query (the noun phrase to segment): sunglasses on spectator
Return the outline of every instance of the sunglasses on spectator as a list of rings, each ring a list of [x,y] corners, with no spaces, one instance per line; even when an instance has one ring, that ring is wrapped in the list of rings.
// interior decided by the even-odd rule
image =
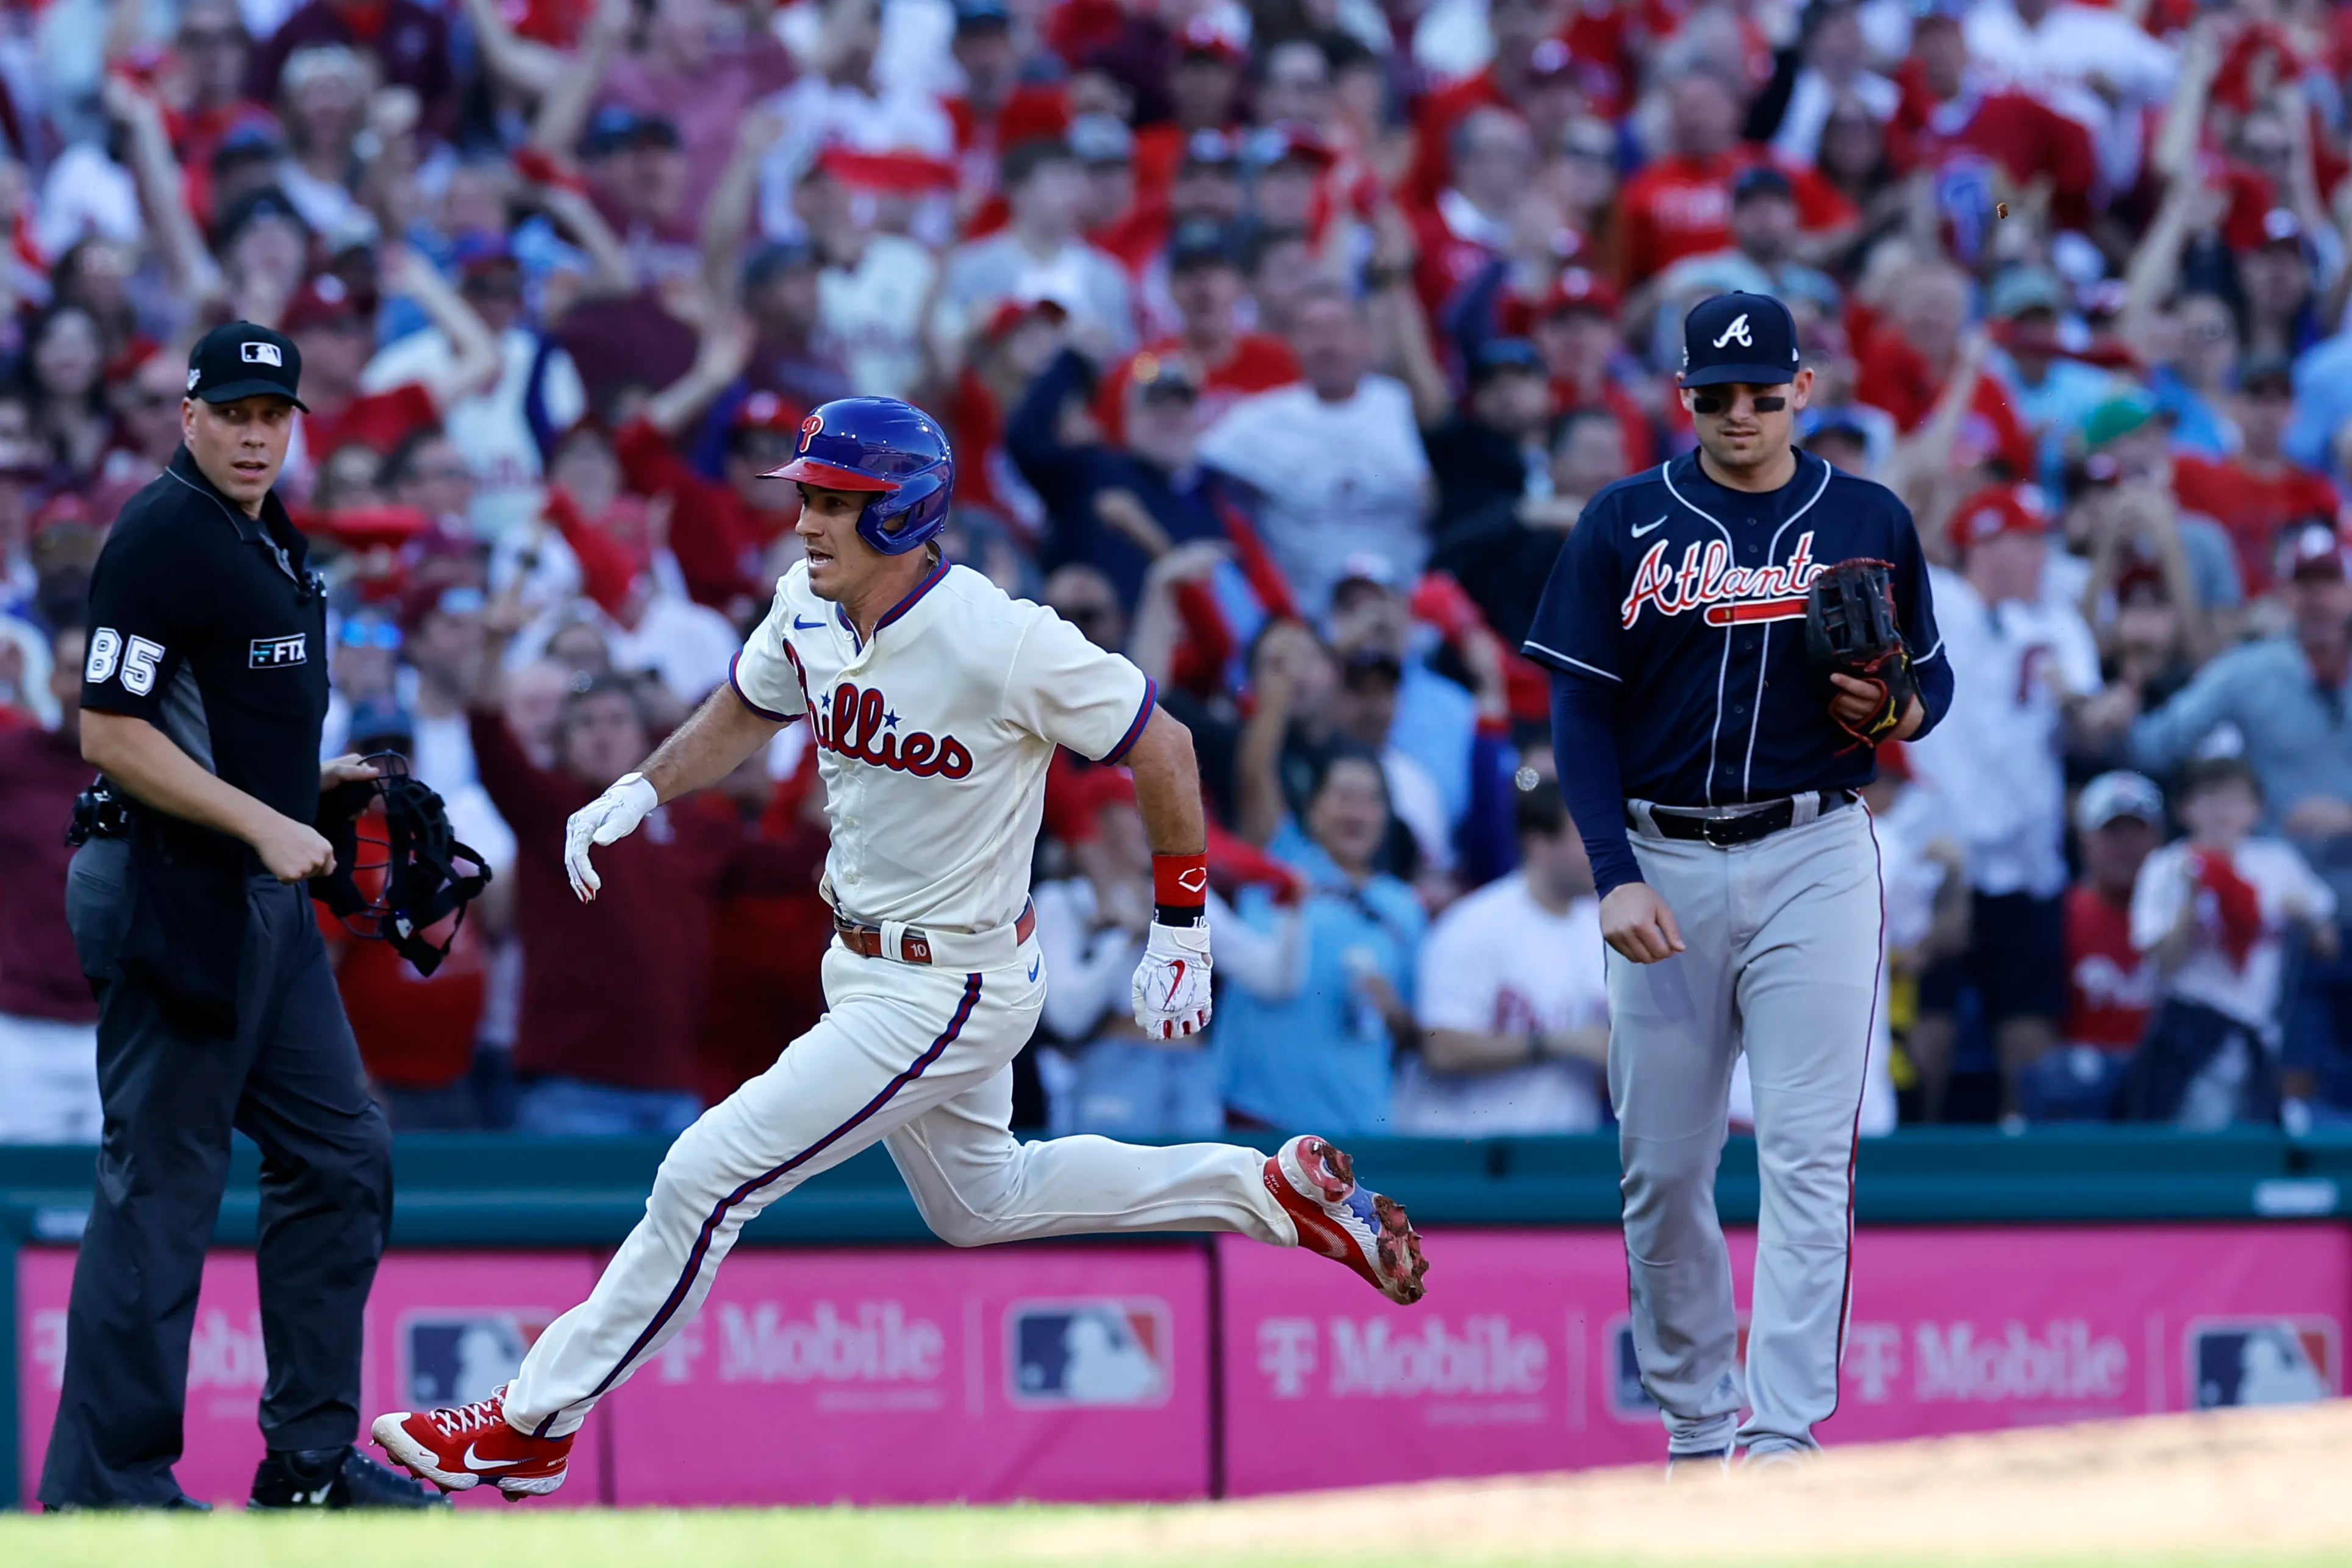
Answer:
[[[389,652],[397,652],[403,644],[403,637],[397,626],[388,622],[371,619],[354,619],[344,622],[338,631],[337,642],[340,646],[355,649],[373,648]]]

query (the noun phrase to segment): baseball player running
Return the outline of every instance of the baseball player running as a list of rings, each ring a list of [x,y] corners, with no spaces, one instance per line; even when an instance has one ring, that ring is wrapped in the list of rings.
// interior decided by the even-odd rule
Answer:
[[[976,572],[944,564],[934,538],[945,523],[954,476],[952,455],[934,422],[896,399],[861,396],[824,404],[803,422],[795,458],[772,476],[800,484],[805,563],[793,568],[719,689],[635,772],[570,819],[565,856],[575,894],[591,900],[601,889],[591,850],[625,836],[678,796],[717,782],[796,717],[811,723],[833,836],[822,890],[835,910],[836,939],[822,961],[829,1011],[764,1073],[704,1114],[668,1151],[639,1222],[587,1299],[547,1329],[509,1386],[465,1407],[382,1416],[373,1438],[413,1474],[451,1491],[490,1481],[509,1496],[550,1493],[562,1484],[573,1437],[592,1407],[696,1315],[742,1225],[796,1185],[879,1140],[888,1148],[929,1226],[955,1246],[1104,1231],[1234,1231],[1274,1245],[1306,1245],[1345,1262],[1394,1302],[1419,1300],[1426,1265],[1402,1207],[1356,1186],[1349,1157],[1317,1137],[1294,1137],[1273,1156],[1223,1144],[1139,1148],[1090,1136],[1021,1145],[1009,1133],[1013,1059],[1034,1029],[1047,986],[1026,884],[1054,747],[1129,768],[1154,855],[1156,914],[1131,991],[1137,1022],[1155,1038],[1185,1038],[1209,1022],[1211,966],[1201,792],[1187,730],[1156,706],[1153,685],[1127,659],[1097,650],[1049,610],[1010,598]]]
[[[1673,1460],[1796,1454],[1815,1447],[1811,1427],[1832,1414],[1849,1296],[1853,1155],[1882,951],[1879,866],[1870,823],[1853,791],[1874,776],[1873,741],[1923,733],[1945,709],[1951,691],[1912,518],[1893,494],[1790,447],[1791,421],[1811,390],[1789,311],[1771,297],[1737,292],[1703,300],[1686,317],[1679,396],[1696,430],[1698,451],[1612,485],[1593,497],[1559,556],[1524,651],[1552,668],[1559,774],[1596,873],[1608,958],[1611,1099],[1621,1125],[1622,1192],[1633,1333],[1643,1385],[1662,1408]],[[1743,1049],[1751,1066],[1762,1195],[1743,1406],[1729,1262],[1713,1197],[1732,1066]]]

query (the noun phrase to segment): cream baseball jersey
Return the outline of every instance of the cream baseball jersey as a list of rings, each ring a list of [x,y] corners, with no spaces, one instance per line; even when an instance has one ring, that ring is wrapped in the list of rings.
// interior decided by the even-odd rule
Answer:
[[[733,688],[751,709],[778,721],[805,716],[811,725],[832,834],[826,873],[840,913],[863,923],[904,922],[937,932],[981,932],[1014,923],[1026,902],[1033,846],[1042,820],[1045,776],[1056,745],[1103,763],[1121,760],[1146,727],[1157,695],[1153,683],[1125,657],[1098,649],[1048,608],[1012,598],[978,572],[944,563],[877,623],[872,639],[861,643],[839,606],[814,595],[803,563],[782,577],[771,611],[734,660]]]

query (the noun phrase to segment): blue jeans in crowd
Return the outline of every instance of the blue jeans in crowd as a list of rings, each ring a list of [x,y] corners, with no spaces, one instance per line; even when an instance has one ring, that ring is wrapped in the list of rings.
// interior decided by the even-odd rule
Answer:
[[[629,1089],[559,1077],[543,1077],[528,1082],[520,1090],[515,1130],[527,1134],[557,1137],[594,1137],[659,1134],[675,1137],[698,1119],[703,1106],[691,1092]]]

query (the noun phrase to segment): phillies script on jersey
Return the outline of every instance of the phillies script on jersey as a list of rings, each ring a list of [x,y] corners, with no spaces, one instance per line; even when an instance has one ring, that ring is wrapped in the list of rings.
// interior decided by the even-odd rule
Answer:
[[[938,777],[959,780],[970,774],[973,761],[970,751],[951,735],[938,738],[919,728],[896,734],[901,719],[880,689],[842,682],[835,689],[829,705],[812,699],[805,673],[797,655],[787,643],[784,649],[798,679],[814,739],[820,747],[844,757],[922,778]]]

